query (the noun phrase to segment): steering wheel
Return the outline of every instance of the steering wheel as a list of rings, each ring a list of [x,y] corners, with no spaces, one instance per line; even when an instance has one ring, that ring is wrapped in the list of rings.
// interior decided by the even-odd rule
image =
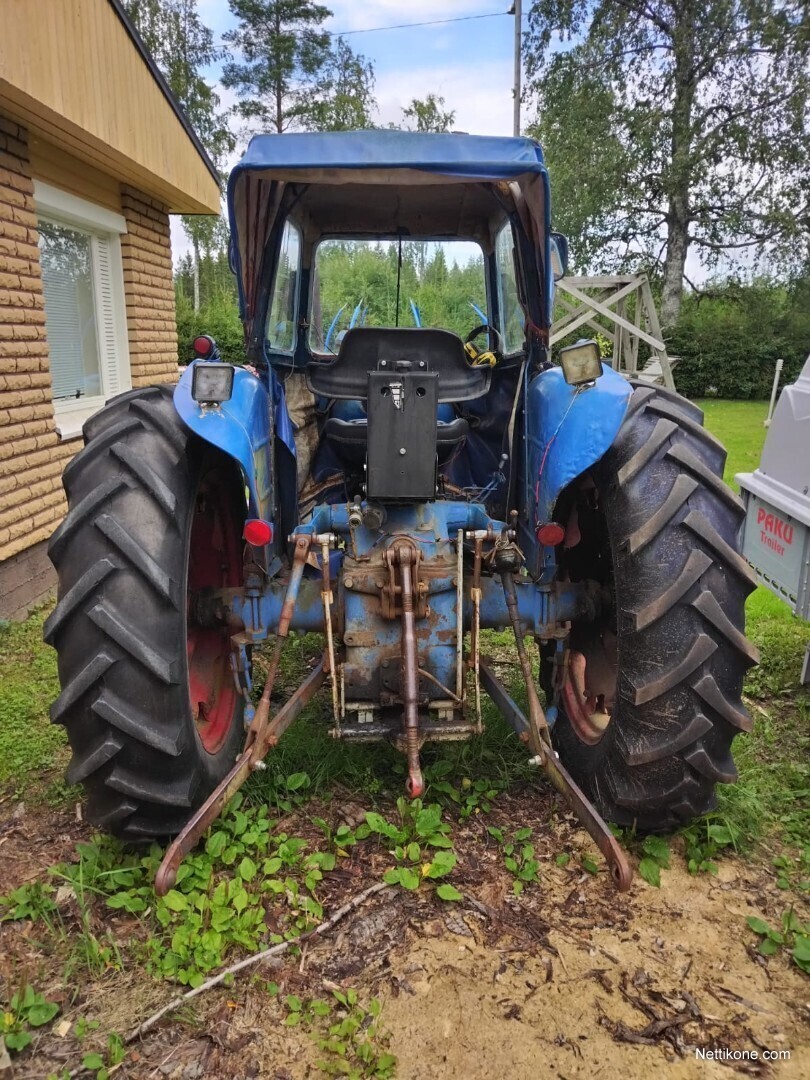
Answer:
[[[475,327],[469,332],[464,340],[464,350],[473,366],[494,366],[498,361],[498,354],[502,352],[503,346],[503,339],[501,334],[492,324],[482,323]],[[488,337],[488,349],[480,350],[473,342],[485,332]]]

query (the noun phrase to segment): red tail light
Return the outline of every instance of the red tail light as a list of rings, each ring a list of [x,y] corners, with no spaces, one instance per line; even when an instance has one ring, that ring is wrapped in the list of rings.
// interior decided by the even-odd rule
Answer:
[[[554,547],[560,544],[563,540],[565,536],[565,531],[562,525],[555,522],[550,522],[537,527],[536,532],[537,541],[544,546]]]
[[[243,537],[248,544],[257,547],[262,547],[271,542],[273,538],[273,525],[261,519],[248,519],[245,523],[243,531]]]

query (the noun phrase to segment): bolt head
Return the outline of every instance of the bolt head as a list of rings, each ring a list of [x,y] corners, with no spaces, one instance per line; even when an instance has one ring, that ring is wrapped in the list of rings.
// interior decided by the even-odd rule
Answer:
[[[406,454],[406,448],[402,447],[404,448],[400,448],[399,453],[402,457],[403,456]]]
[[[347,589],[351,589],[354,583],[352,577],[345,577],[344,580],[344,585]]]

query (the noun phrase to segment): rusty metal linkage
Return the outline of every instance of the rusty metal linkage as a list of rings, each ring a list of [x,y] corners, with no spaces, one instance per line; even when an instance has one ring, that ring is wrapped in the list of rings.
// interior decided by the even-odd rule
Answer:
[[[327,652],[334,720],[336,728],[340,729],[340,711],[336,659],[332,621],[332,611],[333,595],[331,587],[330,548],[336,543],[337,538],[330,534],[324,534],[318,537],[321,548],[322,570],[322,590],[321,594],[324,612],[324,619],[327,643]]]
[[[399,567],[401,584],[402,634],[401,642],[403,675],[402,686],[403,713],[409,774],[406,786],[411,799],[419,797],[424,793],[424,783],[419,756],[418,675],[418,667],[414,607],[414,576],[412,572],[418,564],[419,554],[411,543],[402,541],[394,545],[392,554]]]
[[[287,637],[311,544],[311,537],[302,534],[296,538],[292,568],[280,616],[276,639],[263,691],[246,738],[245,746],[231,770],[186,824],[167,850],[156,875],[155,886],[158,895],[163,895],[173,887],[181,860],[196,844],[230,799],[254,770],[264,767],[263,758],[324,681],[327,668],[324,659],[278,713],[271,723],[269,719],[271,698],[284,641]]]
[[[232,769],[190,819],[181,832],[167,849],[155,879],[155,889],[158,896],[163,896],[173,887],[181,861],[192,849],[222,811],[229,800],[242,785],[270,748],[276,744],[281,736],[314,696],[326,680],[326,662],[324,657],[264,729],[260,741],[255,741],[241,753]]]
[[[476,720],[476,726],[479,733],[483,731],[481,708],[480,675],[480,618],[481,596],[482,538],[477,536],[474,540],[474,562],[471,595],[472,622],[471,627],[471,664],[474,676],[474,685]]]
[[[546,774],[554,787],[566,800],[605,858],[614,883],[619,891],[627,891],[632,883],[633,871],[623,850],[607,825],[564,767],[554,751],[542,740],[538,738],[540,751],[533,760]],[[506,688],[496,676],[490,659],[482,656],[481,663],[482,682],[488,694],[504,717],[521,738],[531,738],[532,724],[512,698]]]
[[[564,796],[604,856],[615,884],[620,891],[628,891],[632,882],[632,869],[623,851],[607,825],[564,767],[551,746],[548,724],[539,699],[530,660],[526,651],[522,626],[520,622],[514,575],[523,563],[522,553],[505,529],[494,550],[494,565],[501,575],[506,601],[528,697],[529,716],[528,722],[487,665],[485,680],[489,694],[498,704],[505,716],[519,731],[528,735],[528,741],[533,753],[532,763],[542,768],[555,788]],[[517,724],[514,719],[519,716],[523,723]]]
[[[292,569],[280,616],[276,639],[268,668],[264,689],[248,733],[245,747],[248,751],[255,745],[261,745],[269,718],[271,697],[280,661],[284,640],[288,635],[291,621],[311,544],[311,537],[304,535],[296,538]],[[256,762],[260,759],[254,755],[251,761]]]

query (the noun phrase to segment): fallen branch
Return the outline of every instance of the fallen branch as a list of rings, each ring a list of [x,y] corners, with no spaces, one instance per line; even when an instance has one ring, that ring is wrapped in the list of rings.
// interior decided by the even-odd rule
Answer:
[[[229,976],[270,957],[279,955],[291,948],[323,934],[332,928],[347,915],[358,908],[371,896],[390,886],[380,882],[368,888],[338,909],[331,917],[313,929],[237,962],[195,988],[173,999],[128,1034],[124,1041],[127,1045],[146,1033],[164,1016],[204,992],[222,983]]]

